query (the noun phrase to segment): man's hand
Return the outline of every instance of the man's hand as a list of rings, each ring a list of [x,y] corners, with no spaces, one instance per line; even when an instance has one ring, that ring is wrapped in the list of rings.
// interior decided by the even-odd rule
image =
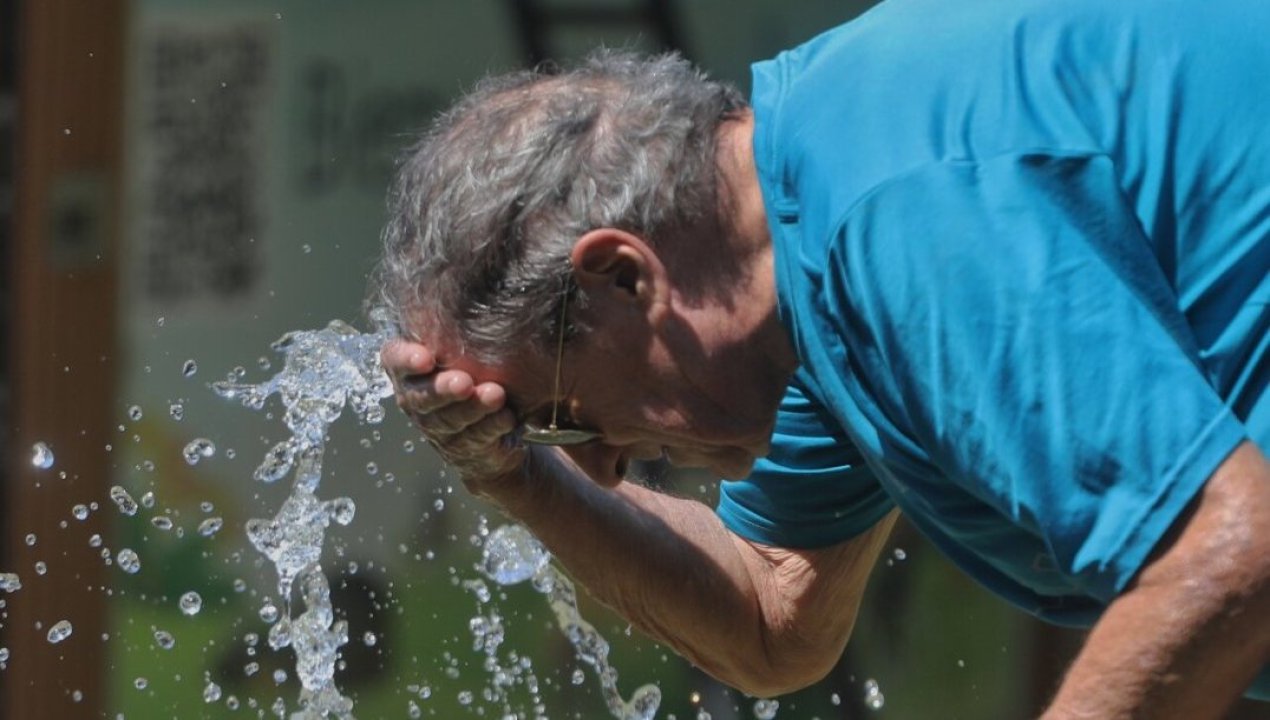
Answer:
[[[382,364],[395,386],[397,405],[409,415],[446,462],[458,470],[468,490],[478,495],[485,495],[492,484],[520,471],[526,457],[526,448],[510,442],[508,435],[516,428],[516,417],[506,405],[506,394],[501,385],[489,382],[477,384],[467,372],[438,368],[434,354],[424,345],[403,340],[394,340],[385,345],[381,353]]]

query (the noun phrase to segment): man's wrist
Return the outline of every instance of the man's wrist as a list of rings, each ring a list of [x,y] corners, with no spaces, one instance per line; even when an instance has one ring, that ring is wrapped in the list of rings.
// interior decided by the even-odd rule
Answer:
[[[464,473],[463,482],[470,493],[501,508],[510,513],[514,507],[525,504],[531,484],[530,479],[535,473],[534,467],[538,464],[529,448],[519,448],[511,454],[503,468]]]

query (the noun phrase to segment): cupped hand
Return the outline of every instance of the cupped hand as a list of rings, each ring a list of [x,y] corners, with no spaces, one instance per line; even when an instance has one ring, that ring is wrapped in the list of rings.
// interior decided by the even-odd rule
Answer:
[[[435,354],[424,345],[406,340],[392,340],[381,349],[382,363],[394,385],[397,404],[414,421],[430,444],[436,448],[444,460],[458,471],[470,491],[483,495],[489,484],[519,470],[524,465],[526,449],[508,438],[518,424],[514,415],[506,405],[506,393],[501,385],[491,382],[476,383],[469,373],[459,370],[437,368]]]

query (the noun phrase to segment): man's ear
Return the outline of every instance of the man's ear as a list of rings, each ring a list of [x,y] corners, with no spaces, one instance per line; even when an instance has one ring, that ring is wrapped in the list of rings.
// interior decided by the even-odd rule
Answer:
[[[667,274],[661,260],[649,245],[636,235],[615,228],[600,228],[586,232],[576,241],[570,256],[575,278],[582,289],[592,296],[608,292],[618,299],[645,305],[656,303],[667,293]]]

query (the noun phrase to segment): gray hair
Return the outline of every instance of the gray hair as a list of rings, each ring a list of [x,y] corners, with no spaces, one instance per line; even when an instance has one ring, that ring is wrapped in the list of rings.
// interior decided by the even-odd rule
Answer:
[[[708,79],[675,53],[648,58],[604,50],[567,72],[524,71],[486,79],[441,116],[404,157],[389,197],[390,216],[383,235],[383,255],[372,282],[370,304],[384,307],[399,332],[416,337],[422,327],[462,343],[462,351],[484,362],[503,362],[524,351],[540,352],[554,345],[563,306],[579,293],[571,281],[570,253],[575,240],[589,230],[609,226],[637,234],[655,247],[686,240],[697,228],[721,225],[715,149],[718,126],[744,111],[746,103],[734,87]],[[584,322],[574,312],[570,332]]]

